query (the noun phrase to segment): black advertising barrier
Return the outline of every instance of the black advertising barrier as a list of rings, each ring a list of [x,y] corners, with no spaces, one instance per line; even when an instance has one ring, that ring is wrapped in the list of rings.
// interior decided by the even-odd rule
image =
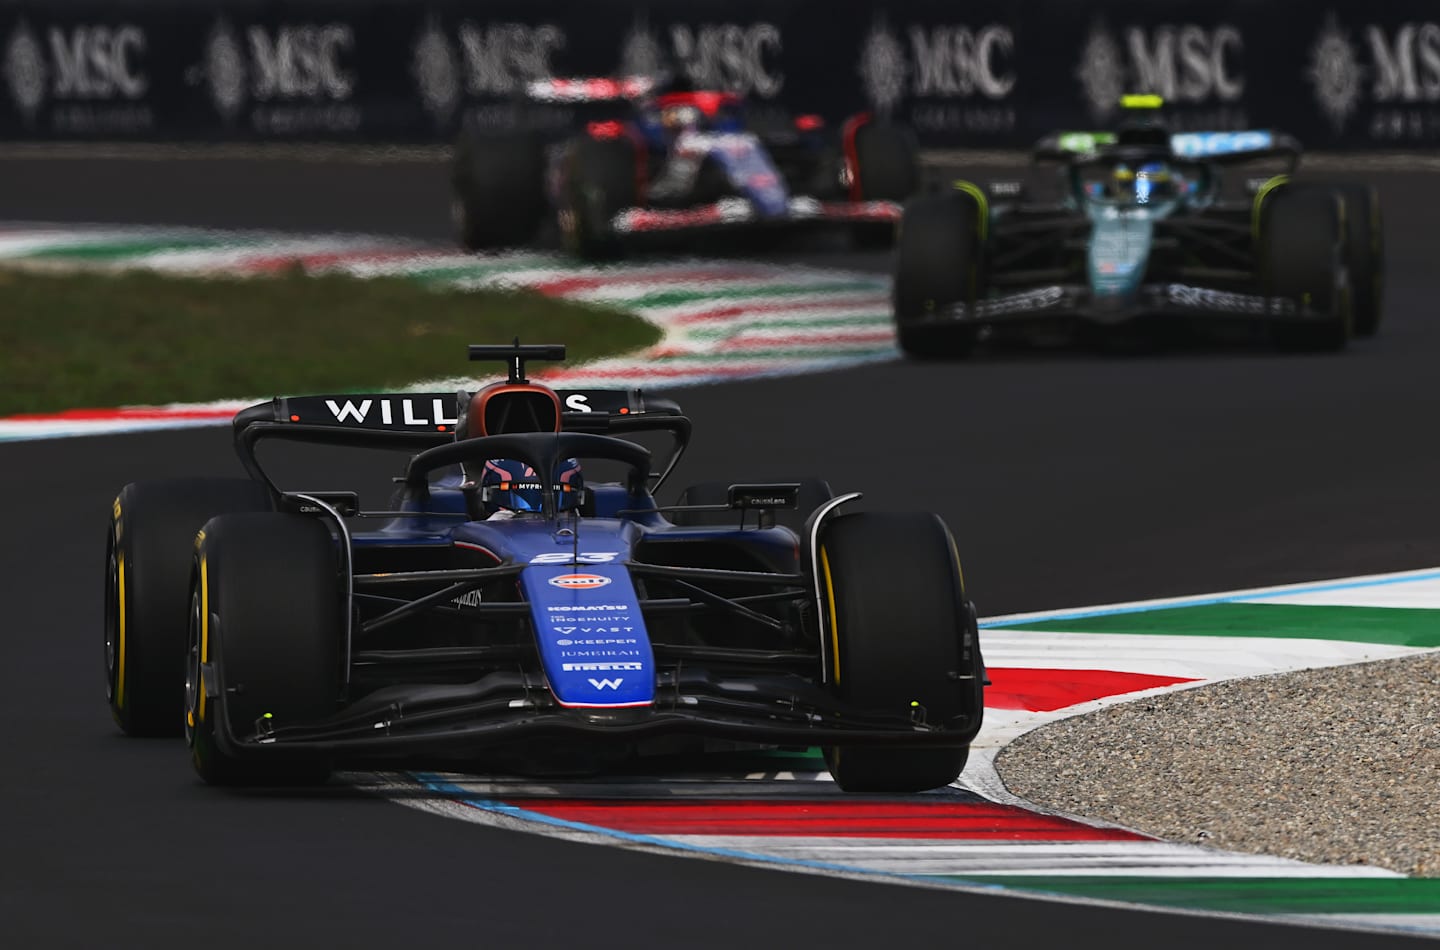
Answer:
[[[1058,128],[1101,128],[1113,120],[1117,97],[1126,91],[1159,92],[1171,103],[1175,122],[1186,129],[1284,128],[1313,148],[1399,148],[1440,145],[1440,4],[1430,0],[1194,0],[885,0],[654,0],[644,3],[609,0],[276,0],[0,0],[0,140],[285,141],[444,142],[463,119],[494,124],[508,114],[501,104],[527,80],[555,75],[605,75],[666,69],[745,93],[757,103],[836,118],[865,109],[910,123],[929,146],[1015,147]]]

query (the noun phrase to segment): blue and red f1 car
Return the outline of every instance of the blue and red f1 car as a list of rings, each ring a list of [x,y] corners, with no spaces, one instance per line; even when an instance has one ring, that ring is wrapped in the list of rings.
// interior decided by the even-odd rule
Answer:
[[[454,216],[459,242],[472,251],[525,244],[535,237],[546,217],[555,217],[564,246],[584,257],[608,257],[647,235],[674,236],[704,231],[825,225],[848,227],[863,244],[884,245],[892,239],[903,201],[919,189],[919,162],[913,138],[907,131],[858,113],[833,130],[817,115],[783,117],[750,115],[740,97],[728,92],[678,89],[657,93],[650,79],[550,79],[533,82],[503,131],[467,126],[459,138],[453,170]]]

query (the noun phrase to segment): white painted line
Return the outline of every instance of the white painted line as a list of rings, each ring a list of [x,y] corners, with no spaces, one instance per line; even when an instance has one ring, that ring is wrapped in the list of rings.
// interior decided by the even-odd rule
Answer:
[[[1440,579],[1440,567],[1415,570],[1239,590],[1210,594],[1116,603],[1082,608],[1068,608],[994,616],[981,619],[982,627],[1015,626],[1025,622],[1078,619],[1126,613],[1141,612],[1170,607],[1184,607],[1253,600],[1257,597],[1278,594],[1344,591],[1354,589]]]
[[[1312,638],[1146,634],[1105,634],[996,628],[984,629],[980,640],[987,666],[1048,669],[1101,670],[1217,680],[1388,659],[1429,651],[1421,648],[1353,641]]]
[[[1252,603],[1300,605],[1305,606],[1336,606],[1413,609],[1440,609],[1440,575],[1430,578],[1425,577],[1373,586],[1324,589],[1246,598],[1241,602]]]
[[[1161,841],[1092,841],[1076,842],[866,838],[862,839],[779,835],[767,836],[669,835],[667,839],[694,846],[769,855],[795,860],[863,867],[886,873],[928,875],[973,875],[1162,876],[1175,878],[1199,876],[1233,878],[1400,878],[1405,876],[1385,869],[1366,866],[1316,865],[1279,857],[1225,852],[1201,846]]]

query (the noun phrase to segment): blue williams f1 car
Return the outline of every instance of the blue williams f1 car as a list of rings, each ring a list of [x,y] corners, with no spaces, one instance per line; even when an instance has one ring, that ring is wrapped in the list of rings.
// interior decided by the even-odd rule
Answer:
[[[682,236],[707,232],[825,226],[847,228],[862,245],[889,245],[904,200],[919,189],[919,155],[909,133],[860,113],[832,131],[818,115],[803,115],[783,120],[751,116],[739,96],[725,92],[675,88],[658,93],[650,79],[543,79],[528,86],[529,99],[514,106],[518,114],[504,131],[466,126],[458,141],[452,175],[454,219],[460,244],[475,251],[531,242],[546,218],[554,216],[564,247],[584,258],[606,258],[648,238],[672,244]]]
[[[914,358],[964,356],[983,337],[1061,337],[1129,328],[1159,329],[1221,322],[1260,330],[1287,348],[1332,350],[1377,331],[1382,314],[1383,256],[1379,200],[1368,184],[1296,181],[1300,147],[1291,137],[1268,131],[1172,134],[1157,120],[1132,121],[1116,132],[1068,132],[1046,138],[1037,145],[1032,182],[956,182],[947,193],[921,195],[905,207],[894,270],[894,310],[900,347]],[[1238,168],[1283,164],[1283,173],[1249,178],[1231,177]],[[1036,201],[1027,193],[1033,183],[1058,187],[1058,196]],[[1127,97],[1126,106],[1156,106],[1155,97]]]
[[[472,358],[508,360],[509,378],[472,393],[282,397],[244,410],[234,418],[235,445],[249,477],[129,483],[115,500],[107,547],[105,650],[108,705],[130,735],[185,734],[198,773],[212,784],[321,782],[336,765],[392,764],[477,770],[596,770],[648,753],[721,747],[822,747],[837,784],[849,791],[921,791],[955,781],[981,722],[984,673],[975,621],[949,530],[936,515],[852,511],[858,494],[834,496],[821,480],[690,486],[668,507],[655,498],[689,441],[691,425],[674,402],[638,391],[554,391],[525,379],[525,360],[563,358],[563,346],[472,346]],[[256,445],[273,439],[412,452],[388,506],[367,511],[355,491],[281,489],[257,460]]]

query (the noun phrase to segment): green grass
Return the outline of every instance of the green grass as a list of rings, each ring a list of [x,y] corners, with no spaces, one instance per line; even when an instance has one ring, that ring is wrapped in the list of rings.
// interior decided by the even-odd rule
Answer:
[[[59,411],[65,409],[194,402],[288,394],[382,390],[433,378],[494,374],[500,367],[468,363],[465,346],[471,343],[507,343],[518,335],[523,342],[567,344],[568,365],[649,345],[659,338],[658,330],[636,317],[521,291],[461,291],[436,289],[407,278],[363,279],[290,273],[268,278],[176,278],[138,271],[111,274],[0,269],[0,415]]]

